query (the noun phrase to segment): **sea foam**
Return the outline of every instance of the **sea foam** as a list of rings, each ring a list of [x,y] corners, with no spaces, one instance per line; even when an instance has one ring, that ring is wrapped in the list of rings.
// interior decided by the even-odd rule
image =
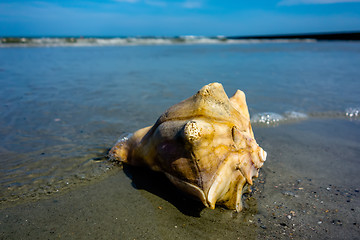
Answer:
[[[308,39],[229,39],[223,36],[212,37],[196,36],[188,35],[190,36],[166,37],[115,37],[111,38],[87,37],[54,37],[32,38],[12,38],[8,37],[0,38],[0,47],[71,47],[98,46],[123,46],[146,45],[172,45],[181,44],[185,45],[202,44],[245,44],[268,43],[304,42],[311,42],[316,40]]]
[[[351,119],[356,119],[360,118],[360,107],[357,107],[353,108],[347,108],[345,111],[346,118],[347,117]]]
[[[251,118],[251,122],[257,124],[273,125],[277,125],[280,123],[290,121],[298,121],[303,120],[308,118],[308,115],[304,113],[293,111],[288,111],[283,114],[276,113],[272,112],[266,112],[258,113],[254,114]]]

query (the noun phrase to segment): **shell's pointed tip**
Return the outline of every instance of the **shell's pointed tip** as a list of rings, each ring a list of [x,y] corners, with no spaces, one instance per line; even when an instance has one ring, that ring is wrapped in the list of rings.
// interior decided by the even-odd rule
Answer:
[[[216,87],[222,86],[222,84],[218,82],[214,82],[207,85],[214,86],[218,86]]]
[[[235,211],[238,213],[242,211],[243,207],[241,202],[237,204],[236,203]]]
[[[116,156],[116,150],[114,147],[110,149],[107,155],[107,157],[108,157],[110,161],[118,161],[117,157]]]
[[[267,152],[262,149],[260,151],[260,157],[263,162],[266,161],[267,156]]]
[[[112,161],[124,162],[127,160],[129,148],[128,143],[129,139],[134,135],[129,133],[128,133],[123,135],[117,140],[117,141],[115,145],[112,147],[108,153],[108,158]]]

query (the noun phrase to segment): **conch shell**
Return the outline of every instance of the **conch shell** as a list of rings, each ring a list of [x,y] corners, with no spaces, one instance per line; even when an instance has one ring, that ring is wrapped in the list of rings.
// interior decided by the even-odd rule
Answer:
[[[155,171],[163,172],[173,184],[181,190],[199,199],[207,207],[214,209],[216,204],[222,205],[230,209],[234,209],[239,212],[243,209],[241,200],[244,184],[253,184],[252,177],[258,177],[258,172],[266,158],[266,153],[255,141],[244,93],[239,90],[229,99],[220,83],[212,83],[205,86],[193,96],[169,108],[166,112],[162,114],[154,125],[138,130],[128,139],[119,141],[109,152],[110,158],[135,166],[145,166]]]

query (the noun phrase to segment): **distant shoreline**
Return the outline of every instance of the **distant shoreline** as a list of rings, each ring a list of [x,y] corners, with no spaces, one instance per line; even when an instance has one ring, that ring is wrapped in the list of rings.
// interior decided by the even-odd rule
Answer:
[[[337,33],[316,33],[294,34],[288,34],[270,35],[266,35],[244,36],[236,36],[226,37],[229,39],[258,39],[262,40],[267,39],[305,39],[326,40],[360,40],[360,32],[339,32]]]
[[[360,32],[342,32],[340,33],[321,33],[299,34],[270,35],[248,36],[215,36],[211,37],[190,35],[169,37],[152,36],[124,37],[125,36],[115,37],[106,36],[102,37],[84,36],[67,36],[17,37],[0,37],[0,48],[7,47],[49,47],[72,46],[76,47],[87,46],[123,46],[146,45],[162,45],[185,44],[227,44],[280,43],[308,42],[325,41],[360,41]]]

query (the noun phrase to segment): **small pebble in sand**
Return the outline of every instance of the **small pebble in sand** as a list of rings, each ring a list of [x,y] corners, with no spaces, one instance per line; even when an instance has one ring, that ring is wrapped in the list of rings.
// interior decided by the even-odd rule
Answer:
[[[318,221],[318,224],[321,224],[322,222],[323,221]]]
[[[334,220],[333,219],[332,224],[336,224],[342,226],[342,222],[339,220]]]
[[[329,191],[332,189],[329,187],[325,188]]]
[[[290,191],[283,191],[282,194],[286,196],[297,197],[299,196],[294,193]]]
[[[291,215],[288,215],[287,218],[290,219],[292,218]]]

